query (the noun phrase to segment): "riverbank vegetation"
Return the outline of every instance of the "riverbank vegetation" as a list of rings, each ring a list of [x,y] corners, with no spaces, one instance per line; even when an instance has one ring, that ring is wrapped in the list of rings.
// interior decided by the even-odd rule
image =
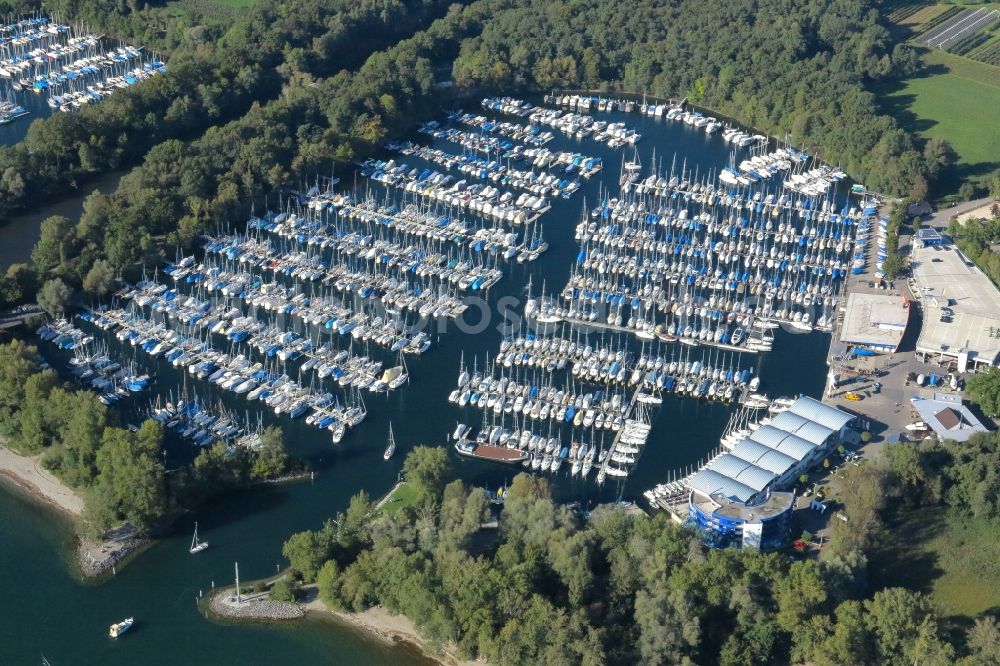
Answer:
[[[467,40],[454,66],[455,83],[504,90],[526,84],[545,89],[567,87],[618,89],[667,97],[684,97],[812,150],[880,193],[903,195],[925,187],[933,169],[915,141],[891,116],[883,114],[868,87],[880,81],[911,75],[919,65],[912,48],[894,45],[890,35],[865,3],[849,1],[786,0],[782,2],[703,3],[690,0],[668,3],[587,1],[574,3],[571,10],[562,0],[532,0],[501,14],[487,24],[480,36]]]
[[[73,185],[90,173],[137,163],[113,195],[91,195],[80,218],[39,241],[59,248],[58,259],[10,269],[0,294],[7,303],[26,299],[55,277],[76,293],[99,294],[109,275],[136,276],[140,263],[153,264],[190,245],[205,231],[241,223],[253,206],[277,205],[278,195],[330,174],[335,164],[370,154],[385,138],[411,130],[414,120],[486,91],[527,92],[569,86],[686,97],[814,150],[880,192],[921,195],[951,165],[947,143],[920,145],[878,109],[868,85],[911,72],[917,63],[908,48],[894,46],[887,32],[859,0],[711,5],[691,2],[613,5],[597,0],[574,3],[572,11],[559,0],[481,0],[448,8],[439,0],[418,3],[338,2],[265,0],[223,22],[199,2],[143,10],[113,9],[107,21],[136,42],[143,27],[161,20],[164,32],[154,40],[170,52],[170,72],[151,87],[139,86],[107,104],[35,123],[25,142],[0,152],[0,208],[11,209]],[[436,86],[450,74],[454,86]]]
[[[452,479],[445,449],[418,447],[408,482],[424,489],[423,501],[393,514],[370,514],[370,501],[359,494],[345,513],[319,531],[294,534],[285,545],[285,555],[304,579],[317,582],[321,599],[331,608],[356,612],[377,605],[410,618],[430,645],[454,644],[462,656],[506,664],[630,664],[634,663],[717,664],[785,663],[982,664],[994,656],[1000,627],[994,620],[981,619],[954,645],[944,638],[946,626],[930,598],[918,591],[869,585],[864,544],[843,542],[820,560],[789,561],[785,554],[705,549],[692,532],[671,522],[663,512],[651,517],[626,512],[617,507],[602,507],[586,518],[554,502],[546,480],[519,474],[508,489],[497,529],[485,526],[492,513],[486,493]],[[428,467],[444,472],[425,476],[427,486],[418,473]],[[894,475],[907,468],[897,460]]]
[[[315,79],[360,66],[369,54],[386,47],[422,28],[449,6],[442,0],[411,2],[376,0],[353,2],[346,0],[263,0],[252,7],[215,16],[200,5],[181,4],[135,10],[134,5],[106,1],[91,3],[63,2],[47,3],[45,9],[64,20],[78,21],[169,54],[169,73],[73,114],[60,113],[32,124],[25,139],[14,146],[0,148],[0,216],[46,198],[76,189],[94,174],[138,163],[150,148],[168,140],[192,140],[210,128],[243,116],[254,106],[277,98],[285,86],[308,85]],[[20,10],[37,10],[36,3],[25,2]]]
[[[278,478],[299,466],[288,458],[280,429],[273,427],[263,433],[260,450],[231,449],[220,443],[199,452],[190,465],[166,473],[163,450],[165,431],[162,425],[149,419],[134,431],[118,425],[116,413],[103,405],[91,391],[76,390],[60,381],[55,371],[39,367],[37,349],[19,340],[0,346],[0,434],[12,449],[27,456],[41,453],[43,466],[84,497],[84,530],[93,535],[126,521],[143,532],[165,527],[173,516],[222,491],[245,487],[257,480]]]

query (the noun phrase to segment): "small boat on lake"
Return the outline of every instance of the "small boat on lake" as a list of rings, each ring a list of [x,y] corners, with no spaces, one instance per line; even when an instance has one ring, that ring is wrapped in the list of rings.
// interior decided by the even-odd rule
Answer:
[[[134,618],[130,617],[121,621],[121,622],[112,624],[109,629],[109,636],[115,638],[120,636],[132,628],[134,622]]]
[[[209,545],[208,542],[203,542],[199,540],[198,535],[198,527],[196,522],[191,545],[188,551],[192,554],[200,552],[208,548]]]
[[[392,457],[396,449],[396,445],[393,434],[391,423],[390,422],[388,440],[388,444],[385,450],[383,458],[387,461]]]

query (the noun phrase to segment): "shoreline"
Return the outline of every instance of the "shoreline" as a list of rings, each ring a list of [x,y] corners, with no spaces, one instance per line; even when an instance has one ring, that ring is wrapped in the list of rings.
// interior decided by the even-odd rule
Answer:
[[[406,644],[418,649],[424,656],[444,666],[476,666],[487,662],[462,660],[452,653],[454,646],[444,646],[438,651],[429,648],[427,639],[423,638],[411,620],[404,615],[392,613],[382,606],[375,606],[361,612],[351,612],[335,610],[328,607],[319,599],[316,584],[302,586],[307,599],[296,603],[269,601],[266,593],[252,593],[245,595],[242,604],[237,606],[233,596],[234,586],[219,588],[209,596],[205,607],[210,617],[227,622],[282,622],[300,620],[313,615],[365,633],[369,637],[389,645]]]
[[[79,494],[43,469],[39,464],[40,456],[23,456],[0,442],[0,475],[17,486],[33,499],[67,517],[75,526],[81,518],[85,504]],[[83,539],[77,535],[75,539],[75,562],[84,579],[98,579],[109,572],[116,573],[117,566],[126,562],[145,546],[153,542],[149,539],[138,535],[132,528],[120,527],[110,532],[104,541],[97,542]]]

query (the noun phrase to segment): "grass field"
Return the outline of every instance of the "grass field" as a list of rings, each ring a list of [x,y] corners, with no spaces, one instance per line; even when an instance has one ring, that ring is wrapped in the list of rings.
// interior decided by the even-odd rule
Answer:
[[[903,126],[925,138],[941,138],[949,141],[958,154],[958,166],[953,183],[946,183],[946,189],[956,190],[963,180],[981,178],[1000,167],[1000,124],[997,120],[1000,107],[1000,68],[934,50],[925,53],[926,72],[881,90],[881,100],[886,110],[897,118]]]
[[[386,503],[380,510],[393,515],[405,507],[414,504],[417,498],[417,493],[414,487],[406,482],[399,486]]]
[[[946,614],[971,617],[990,609],[1000,608],[1000,544],[997,540],[1000,526],[981,519],[953,517],[945,507],[907,512],[887,527],[893,541],[882,544],[881,553],[874,559],[872,579],[887,586],[903,586],[924,591],[930,594]]]

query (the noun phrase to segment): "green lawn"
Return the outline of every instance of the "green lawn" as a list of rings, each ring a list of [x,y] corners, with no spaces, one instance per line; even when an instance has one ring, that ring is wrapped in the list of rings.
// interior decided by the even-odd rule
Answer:
[[[403,483],[391,496],[385,505],[379,510],[393,515],[404,507],[414,504],[417,498],[417,494],[415,489],[411,484]]]
[[[946,184],[946,189],[955,191],[964,180],[981,178],[1000,167],[1000,123],[996,120],[1000,102],[1000,68],[973,61],[936,50],[925,53],[924,59],[928,67],[928,72],[882,90],[881,101],[884,107],[907,128],[926,138],[942,138],[949,141],[958,154],[958,165],[953,182]]]
[[[1000,525],[975,518],[954,518],[946,508],[908,511],[887,527],[891,541],[883,543],[879,553],[873,560],[872,581],[879,585],[908,587],[930,593],[946,614],[972,617],[989,609],[1000,607]]]

